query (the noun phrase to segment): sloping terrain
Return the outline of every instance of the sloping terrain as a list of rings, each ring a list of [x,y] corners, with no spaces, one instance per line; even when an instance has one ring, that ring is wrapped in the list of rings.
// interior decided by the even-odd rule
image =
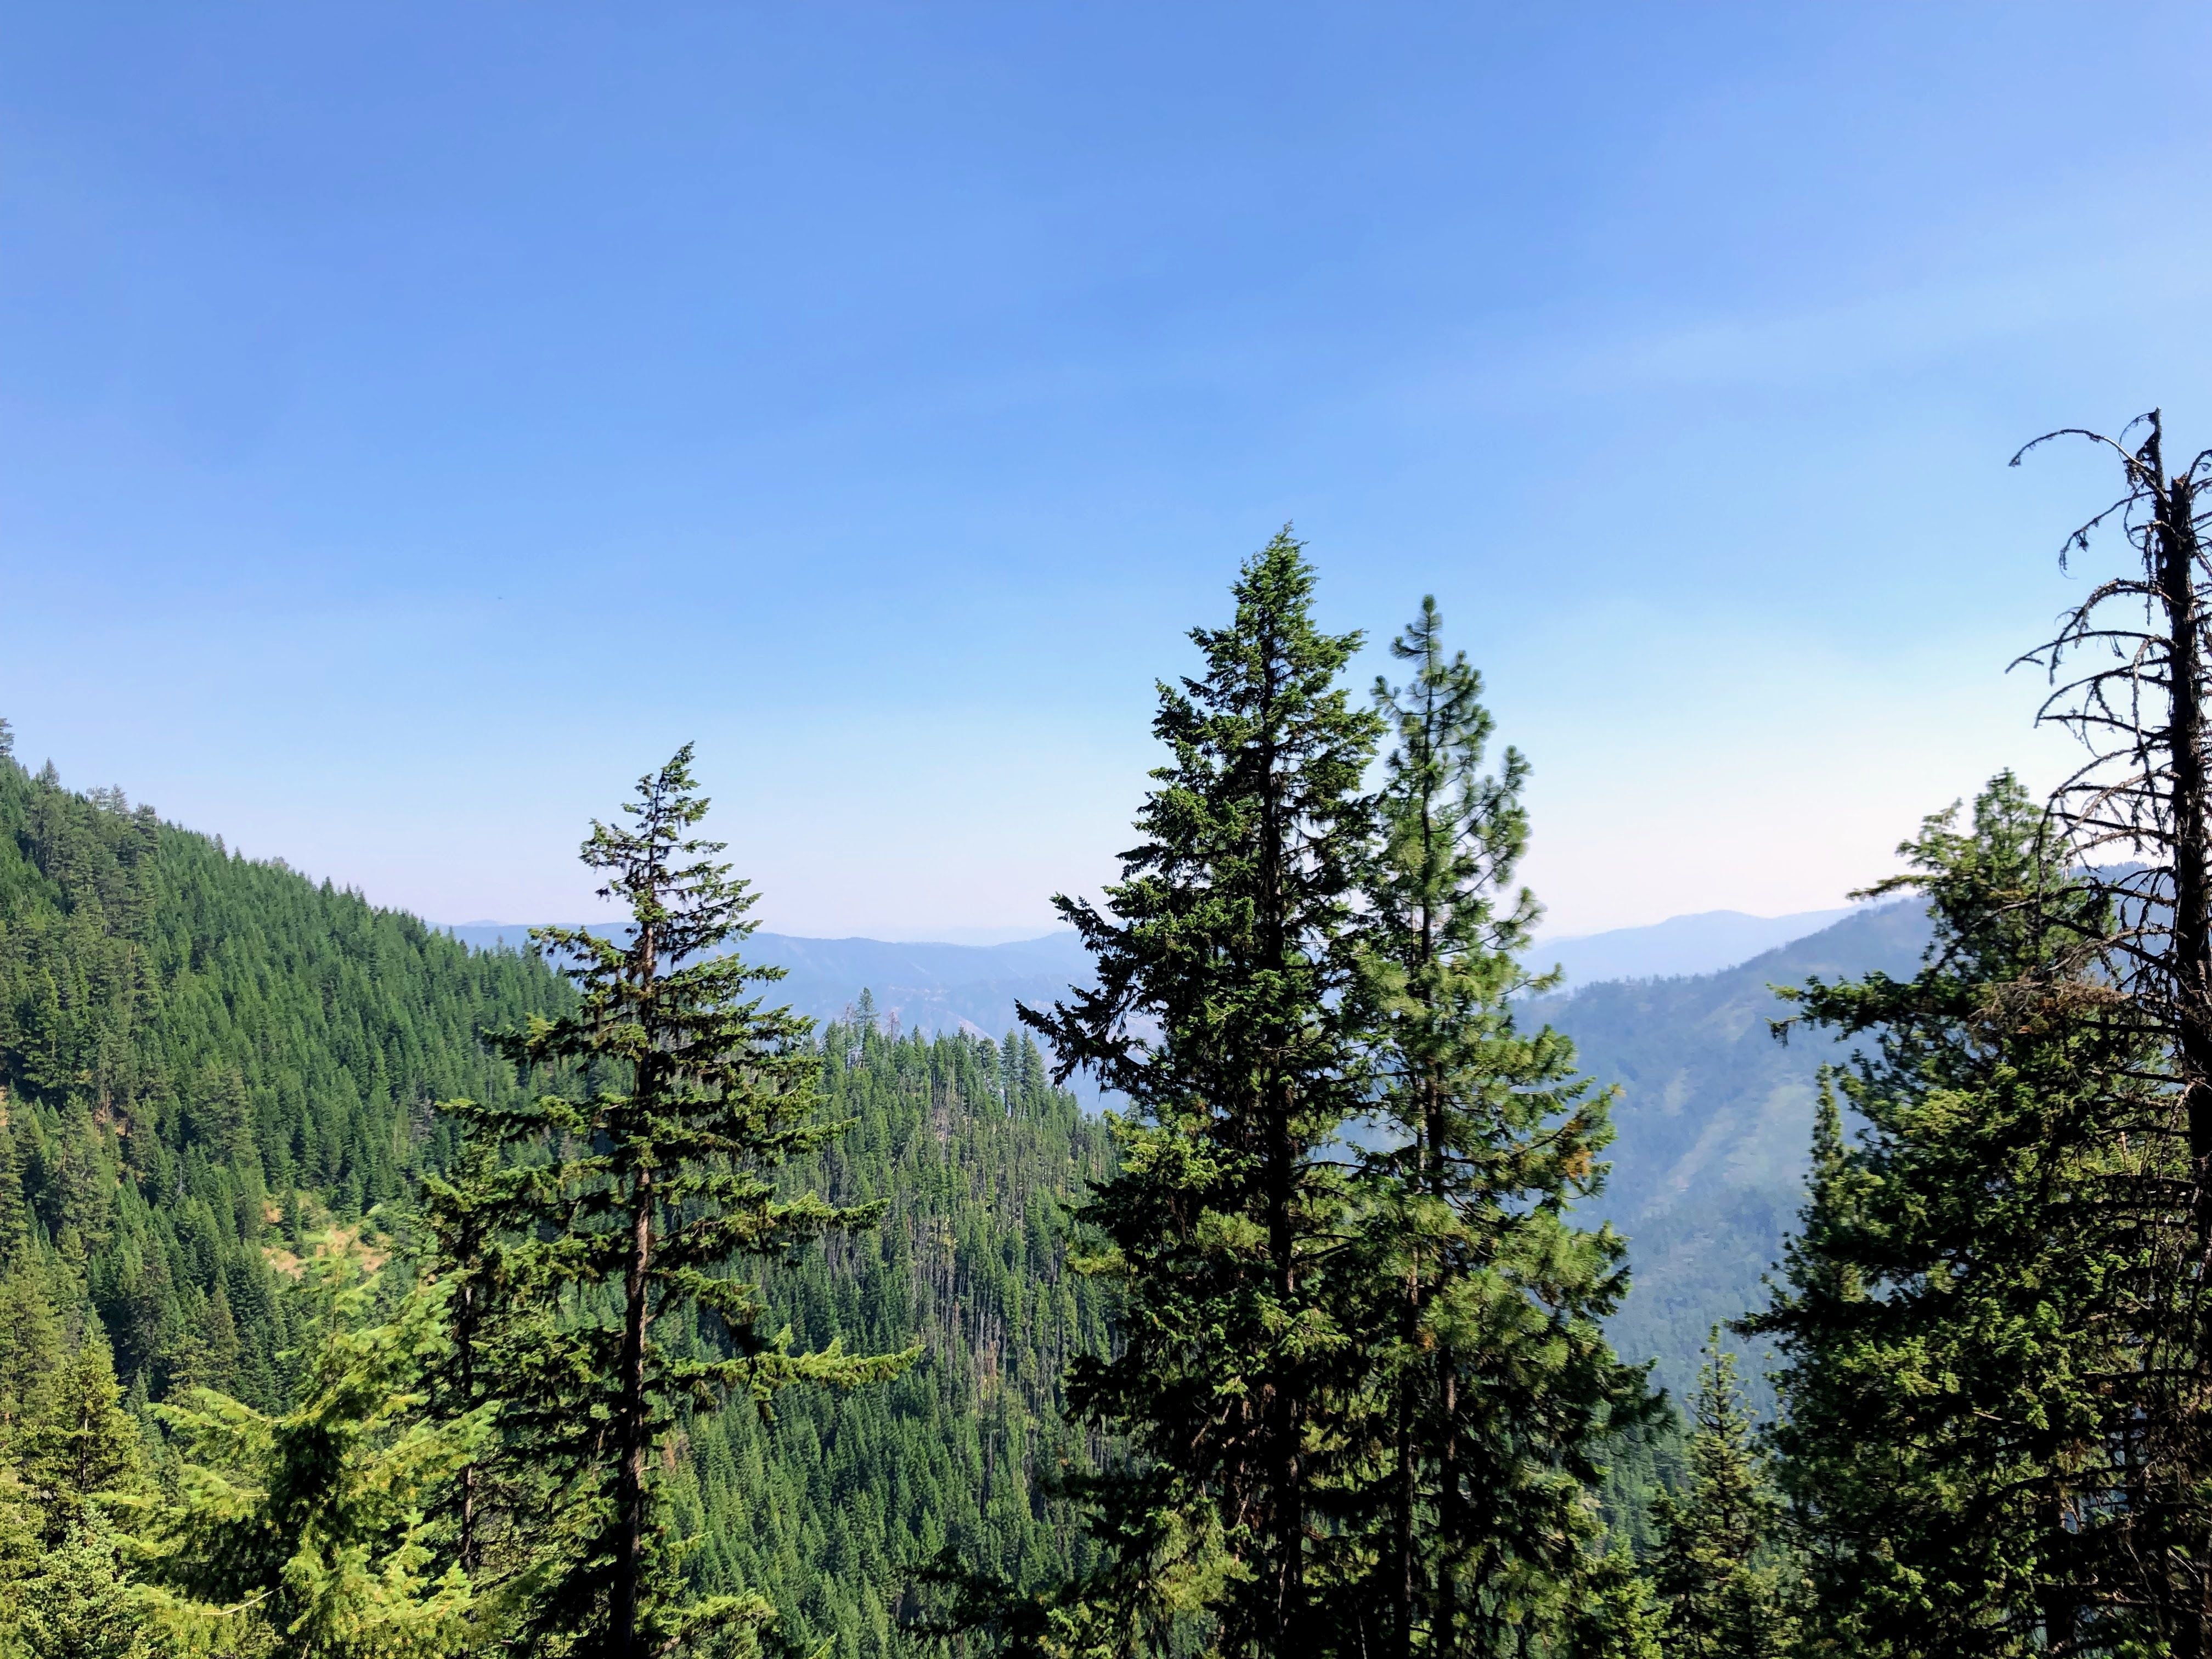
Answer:
[[[1635,1289],[1613,1328],[1624,1354],[1660,1358],[1659,1377],[1679,1394],[1693,1377],[1697,1350],[1711,1325],[1741,1315],[1760,1297],[1759,1283],[1796,1217],[1808,1151],[1819,1066],[1846,1053],[1826,1036],[1796,1032],[1786,1044],[1774,1037],[1771,1024],[1788,1012],[1771,988],[1878,970],[1911,973],[1928,938],[1926,916],[1915,903],[1901,902],[1857,911],[1827,928],[1717,974],[1594,984],[1530,1006],[1529,1017],[1549,1021],[1573,1036],[1585,1072],[1619,1088],[1609,1188],[1592,1208],[1631,1237]]]
[[[1089,975],[1089,960],[1073,930],[1032,939],[988,946],[929,943],[897,943],[860,938],[829,939],[757,933],[743,947],[747,960],[785,969],[787,975],[771,994],[800,1012],[824,1022],[848,1018],[866,989],[878,1017],[901,1029],[935,1032],[957,1030],[999,1039],[1016,1026],[1015,1002],[1047,1006]],[[526,925],[466,924],[442,930],[479,951],[526,949]]]

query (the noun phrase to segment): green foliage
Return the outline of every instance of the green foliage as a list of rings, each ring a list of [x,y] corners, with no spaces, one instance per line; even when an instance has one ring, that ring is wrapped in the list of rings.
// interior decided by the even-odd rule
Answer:
[[[137,1424],[121,1408],[107,1344],[95,1318],[80,1305],[58,1315],[51,1293],[57,1279],[68,1289],[67,1278],[27,1259],[0,1279],[0,1655],[124,1655],[143,1651],[143,1619],[118,1559],[108,1510],[143,1495],[147,1470]]]
[[[1680,1497],[1662,1493],[1653,1503],[1660,1543],[1651,1565],[1654,1584],[1665,1606],[1665,1650],[1680,1659],[1779,1659],[1793,1651],[1800,1624],[1803,1583],[1802,1565],[1780,1538],[1781,1502],[1771,1486],[1735,1375],[1734,1356],[1721,1349],[1717,1328],[1711,1336],[1693,1408],[1694,1429],[1688,1445],[1688,1482]]]
[[[426,1421],[418,1409],[426,1358],[445,1341],[443,1293],[434,1290],[409,1297],[387,1320],[371,1324],[370,1286],[335,1295],[297,1406],[274,1418],[209,1389],[159,1410],[173,1431],[183,1462],[174,1495],[149,1510],[141,1549],[163,1624],[182,1639],[247,1653],[261,1650],[335,1659],[428,1659],[473,1650],[471,1585],[457,1567],[437,1567],[426,1519],[433,1493],[451,1480],[489,1427],[483,1414],[445,1424]]]
[[[667,1483],[671,1505],[685,1534],[701,1541],[686,1570],[702,1593],[760,1592],[779,1609],[781,1631],[801,1650],[827,1643],[835,1659],[879,1659],[913,1650],[899,1631],[927,1595],[925,1568],[947,1553],[1026,1589],[1066,1579],[1091,1559],[1061,1478],[1089,1468],[1099,1447],[1062,1418],[1062,1373],[1072,1358],[1108,1346],[1103,1288],[1066,1268],[1066,1218],[1085,1191],[1111,1171],[1114,1152],[1106,1128],[1049,1083],[1044,1060],[1027,1037],[887,1036],[863,1000],[857,1018],[827,1026],[819,1039],[824,1112],[851,1125],[836,1141],[782,1172],[787,1191],[820,1191],[834,1203],[885,1203],[878,1227],[761,1271],[762,1294],[803,1346],[821,1346],[840,1334],[865,1352],[920,1338],[925,1352],[911,1368],[884,1386],[850,1392],[795,1389],[779,1397],[772,1419],[743,1410],[687,1422],[688,1454]]]
[[[1634,1558],[1625,1549],[1615,1549],[1583,1572],[1578,1604],[1570,1617],[1568,1632],[1562,1649],[1564,1659],[1663,1659],[1666,1612],[1656,1601],[1651,1583],[1636,1567]]]
[[[847,1355],[836,1337],[820,1348],[793,1351],[790,1330],[766,1328],[760,1286],[730,1274],[732,1267],[872,1225],[882,1205],[833,1205],[812,1192],[779,1192],[773,1176],[792,1158],[816,1153],[843,1127],[816,1115],[819,1056],[805,1040],[811,1023],[744,992],[781,971],[750,967],[732,948],[750,932],[751,893],[713,857],[722,848],[690,833],[708,809],[692,783],[688,746],[640,782],[627,826],[594,823],[581,854],[632,918],[626,941],[556,927],[534,935],[580,988],[575,1007],[501,1039],[512,1059],[581,1086],[501,1109],[457,1101],[453,1113],[520,1152],[528,1174],[509,1194],[513,1224],[542,1242],[533,1255],[565,1296],[567,1321],[546,1337],[565,1352],[573,1334],[582,1342],[581,1390],[562,1405],[602,1427],[594,1456],[568,1501],[598,1507],[599,1520],[548,1589],[540,1613],[549,1627],[622,1659],[685,1644],[711,1628],[743,1632],[769,1617],[765,1601],[736,1595],[684,1603],[666,1540],[657,1458],[683,1411],[702,1419],[740,1390],[762,1408],[790,1383],[815,1381],[848,1388],[896,1375],[912,1352]]]
[[[1316,1638],[1314,1534],[1340,1470],[1347,1338],[1332,1303],[1329,1262],[1346,1240],[1347,1192],[1331,1144],[1364,1098],[1358,1032],[1344,994],[1353,985],[1358,875],[1370,822],[1359,787],[1379,722],[1351,707],[1339,676],[1358,641],[1314,625],[1311,568],[1286,531],[1247,562],[1234,588],[1234,623],[1192,634],[1206,663],[1202,677],[1161,689],[1154,732],[1171,752],[1137,819],[1142,837],[1100,909],[1084,901],[1056,901],[1095,957],[1097,987],[1030,1021],[1053,1042],[1063,1068],[1084,1067],[1133,1105],[1114,1125],[1122,1163],[1082,1212],[1102,1241],[1088,1267],[1114,1287],[1118,1351],[1075,1360],[1068,1395],[1081,1419],[1127,1437],[1137,1464],[1091,1485],[1103,1559],[1079,1601],[1100,1643],[1199,1627],[1225,1653],[1305,1652]]]
[[[250,862],[105,790],[76,796],[0,757],[0,1268],[49,1252],[100,1313],[123,1381],[158,1400],[180,1386],[216,1385],[268,1412],[286,1404],[297,1331],[287,1285],[315,1230],[352,1223],[450,1155],[450,1133],[433,1122],[428,1103],[461,1093],[496,1103],[518,1097],[511,1072],[478,1041],[478,1030],[566,1006],[566,988],[539,963],[509,954],[475,955],[418,922],[271,863]]]
[[[2173,1372],[2143,1358],[2189,1308],[2192,1226],[2169,1200],[2186,1176],[2186,1150],[2150,1039],[2114,1012],[2112,985],[2073,945],[2102,931],[2102,901],[2073,886],[2045,844],[2043,812],[2008,774],[1976,800],[1971,828],[1939,814],[1902,850],[1913,869],[1893,884],[1927,893],[1937,933],[1917,975],[1812,984],[1797,994],[1804,1019],[1873,1040],[1833,1085],[1864,1126],[1853,1143],[1832,1099],[1817,1127],[1812,1190],[1779,1292],[1749,1328],[1775,1336],[1784,1357],[1781,1474],[1815,1554],[1823,1626],[1868,1654],[2161,1651],[2172,1637],[2164,1577],[2203,1520],[2202,1493],[2165,1483],[2164,1432],[2188,1420],[2163,1391]]]
[[[167,1648],[157,1634],[143,1600],[134,1592],[111,1524],[95,1512],[71,1527],[59,1542],[43,1554],[36,1571],[13,1588],[15,1597],[13,1636],[30,1659],[148,1659]]]
[[[1366,1527],[1364,1593],[1334,1598],[1342,1650],[1458,1655],[1554,1639],[1577,1607],[1601,1519],[1589,1502],[1610,1438],[1646,1415],[1641,1375],[1617,1361],[1601,1328],[1626,1291],[1623,1240],[1573,1224],[1569,1206],[1601,1186],[1607,1099],[1577,1073],[1573,1045],[1548,1026],[1523,1027],[1515,1000],[1544,986],[1519,965],[1540,914],[1533,895],[1511,884],[1527,841],[1523,757],[1509,749],[1496,775],[1482,770],[1492,723],[1464,656],[1446,656],[1432,599],[1392,649],[1416,670],[1408,687],[1378,683],[1374,696],[1395,736],[1379,800],[1381,841],[1369,878],[1359,1005],[1374,1048],[1385,1151],[1370,1157],[1362,1184],[1360,1343],[1375,1358],[1364,1393],[1377,1442],[1374,1469],[1356,1486],[1354,1516]]]

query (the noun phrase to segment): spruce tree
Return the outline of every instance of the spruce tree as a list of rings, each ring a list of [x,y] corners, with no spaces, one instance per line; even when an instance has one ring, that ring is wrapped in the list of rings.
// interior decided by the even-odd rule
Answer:
[[[1379,800],[1380,843],[1368,873],[1358,1003],[1372,1035],[1388,1150],[1369,1158],[1361,1191],[1371,1218],[1362,1231],[1378,1427],[1388,1442],[1366,1490],[1374,1537],[1376,1629],[1352,1646],[1440,1656],[1492,1652],[1507,1631],[1554,1631],[1574,1607],[1598,1523],[1590,1502],[1606,1439],[1646,1409],[1641,1373],[1618,1362],[1601,1328],[1627,1289],[1622,1240],[1572,1224],[1569,1206],[1601,1187],[1609,1097],[1577,1073],[1571,1042],[1550,1028],[1523,1029],[1513,1000],[1550,985],[1522,966],[1540,912],[1532,893],[1513,883],[1529,831],[1521,797],[1528,763],[1509,748],[1494,775],[1483,770],[1492,726],[1475,670],[1444,648],[1432,599],[1392,649],[1414,672],[1402,689],[1378,679],[1373,697],[1394,738]]]
[[[2138,1027],[2081,941],[2106,927],[2109,901],[2064,866],[2042,811],[2010,775],[1999,775],[1975,801],[1971,823],[1940,813],[1900,850],[1911,869],[1875,891],[1917,890],[1927,897],[1934,934],[1919,973],[1902,981],[1881,974],[1790,991],[1799,1021],[1866,1044],[1829,1078],[1815,1130],[1809,1195],[1770,1307],[1746,1325],[1780,1347],[1779,1476],[1812,1557],[1820,1627],[1867,1656],[2154,1651],[2191,1626],[2142,1587],[2171,1540],[2172,1510],[2136,1501],[2163,1426],[2149,1420],[2163,1385],[2144,1358],[2194,1291],[2169,1268],[2190,1170],[2154,1036]],[[1861,1126],[1846,1136],[1839,1100]]]
[[[442,1293],[434,1287],[408,1297],[380,1322],[373,1283],[332,1293],[298,1403],[273,1417],[208,1389],[157,1408],[182,1457],[174,1492],[148,1513],[136,1552],[151,1578],[159,1620],[185,1644],[216,1644],[216,1651],[274,1651],[330,1659],[456,1659],[505,1633],[477,1627],[472,1586],[458,1567],[435,1561],[428,1509],[487,1432],[484,1415],[444,1424],[425,1422],[420,1410],[424,1366],[445,1342]]]
[[[1047,1012],[1021,1012],[1054,1048],[1061,1079],[1079,1066],[1131,1103],[1113,1123],[1122,1164],[1082,1211],[1100,1243],[1089,1265],[1116,1293],[1118,1352],[1074,1362],[1067,1396],[1078,1417],[1126,1441],[1133,1465],[1092,1489],[1103,1564],[1058,1639],[1118,1650],[1131,1641],[1165,1641],[1179,1619],[1205,1630],[1216,1651],[1289,1657],[1325,1646],[1314,1550],[1340,1471],[1352,1370],[1334,1273],[1350,1220],[1335,1137],[1365,1097],[1360,1039],[1352,1012],[1359,872],[1372,817],[1360,787],[1379,722],[1351,705],[1340,678],[1359,636],[1323,633],[1312,617],[1314,573],[1287,529],[1242,568],[1229,627],[1194,630],[1202,672],[1160,690],[1154,732],[1170,752],[1136,820],[1141,836],[1100,907],[1062,896],[1054,902],[1095,958],[1096,986]]]
[[[745,992],[782,971],[749,965],[732,948],[751,932],[752,893],[714,858],[723,847],[692,833],[708,806],[695,788],[690,746],[641,781],[623,824],[594,823],[581,858],[606,878],[599,895],[629,909],[626,939],[563,927],[534,930],[533,938],[577,985],[577,1006],[500,1039],[508,1055],[565,1090],[505,1109],[455,1102],[454,1112],[526,1152],[531,1176],[516,1195],[520,1224],[550,1237],[543,1268],[567,1289],[569,1322],[585,1345],[591,1395],[580,1405],[605,1425],[598,1454],[598,1521],[544,1601],[543,1619],[594,1655],[640,1659],[723,1626],[757,1626],[769,1613],[757,1595],[683,1605],[659,1497],[655,1452],[682,1409],[708,1413],[739,1391],[763,1409],[778,1389],[804,1380],[849,1387],[895,1374],[913,1353],[847,1356],[836,1340],[819,1352],[793,1352],[787,1334],[764,1329],[759,1289],[731,1272],[741,1260],[779,1255],[873,1222],[877,1206],[838,1207],[811,1194],[781,1194],[773,1179],[777,1165],[820,1148],[840,1127],[813,1121],[819,1057],[805,1040],[811,1023]]]
[[[1735,1357],[1722,1349],[1717,1328],[1710,1340],[1693,1407],[1694,1430],[1689,1443],[1689,1487],[1680,1498],[1662,1494],[1653,1506],[1661,1543],[1653,1565],[1653,1580],[1666,1607],[1664,1650],[1674,1659],[1778,1659],[1792,1651],[1800,1620],[1801,1578],[1796,1562],[1780,1540],[1781,1504],[1770,1485],[1735,1370]]]

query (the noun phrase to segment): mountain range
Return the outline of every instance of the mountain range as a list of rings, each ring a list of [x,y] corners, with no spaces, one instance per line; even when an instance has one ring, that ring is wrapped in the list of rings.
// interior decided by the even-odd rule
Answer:
[[[1531,1004],[1528,1013],[1572,1035],[1588,1074],[1618,1089],[1610,1182],[1586,1212],[1613,1222],[1630,1237],[1635,1288],[1613,1330],[1625,1354],[1656,1359],[1658,1379],[1679,1394],[1690,1384],[1706,1332],[1751,1308],[1799,1206],[1820,1066],[1843,1057],[1833,1041],[1802,1033],[1784,1045],[1771,1024],[1787,1012],[1771,987],[1872,971],[1909,972],[1928,938],[1924,915],[1910,902],[1760,917],[1724,909],[1538,945],[1531,964],[1563,969],[1563,988]],[[774,995],[823,1021],[845,1016],[866,989],[881,1018],[910,1030],[1000,1036],[1016,1026],[1015,1001],[1042,1006],[1085,978],[1089,961],[1073,931],[992,946],[754,934],[745,947],[749,958],[787,970]],[[526,926],[483,922],[445,930],[479,951],[526,947]]]

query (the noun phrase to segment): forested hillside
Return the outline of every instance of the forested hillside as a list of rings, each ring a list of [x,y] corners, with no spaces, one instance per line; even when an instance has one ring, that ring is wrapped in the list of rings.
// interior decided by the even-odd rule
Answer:
[[[1693,1389],[1700,1349],[1712,1325],[1738,1318],[1761,1303],[1760,1278],[1777,1260],[1802,1201],[1820,1066],[1845,1058],[1851,1047],[1821,1031],[1797,1031],[1786,1045],[1775,1039],[1771,1023],[1791,1012],[1772,988],[1879,972],[1910,973],[1929,935],[1923,905],[1909,902],[1862,910],[1820,932],[1717,974],[1598,983],[1530,1005],[1528,1018],[1549,1021],[1572,1037],[1589,1074],[1620,1087],[1607,1188],[1585,1207],[1612,1220],[1629,1237],[1634,1287],[1609,1328],[1624,1356],[1658,1359],[1657,1376],[1680,1400]],[[1747,1382],[1759,1396],[1766,1392],[1755,1366]]]
[[[264,1407],[282,1400],[295,1319],[283,1293],[312,1236],[401,1194],[438,1148],[432,1102],[454,1094],[514,1098],[513,1070],[484,1050],[477,1033],[562,1001],[567,988],[534,959],[472,953],[420,922],[273,864],[246,860],[110,791],[81,795],[0,759],[0,1250],[18,1267],[27,1246],[98,1310],[126,1387],[157,1400],[191,1382],[220,1387]]]
[[[455,1129],[433,1103],[462,1095],[495,1103],[520,1099],[514,1068],[480,1035],[574,1003],[574,990],[533,956],[480,951],[275,863],[250,862],[106,791],[82,796],[0,760],[0,1369],[32,1382],[112,1350],[118,1389],[154,1462],[165,1439],[145,1407],[207,1385],[273,1412],[292,1396],[315,1307],[300,1288],[306,1257],[337,1250],[371,1265],[424,1171],[447,1161]],[[1012,1571],[1050,1572],[1075,1565],[1073,1532],[1048,1481],[1083,1451],[1059,1416],[1060,1377],[1066,1359],[1105,1340],[1098,1294],[1063,1270],[1066,1211],[1112,1156],[1102,1128],[1049,1080],[1032,1042],[888,1032],[863,994],[858,1018],[818,1034],[825,1115],[852,1125],[832,1146],[784,1171],[792,1190],[821,1189],[839,1203],[887,1202],[881,1225],[765,1275],[775,1322],[790,1322],[800,1346],[896,1350],[921,1335],[922,1358],[888,1388],[787,1397],[770,1421],[745,1411],[691,1425],[669,1496],[678,1528],[700,1540],[689,1572],[705,1590],[763,1590],[805,1638],[843,1656],[886,1653],[916,1570],[949,1547]],[[0,1398],[0,1490],[33,1480],[40,1413],[70,1406],[25,1384]]]
[[[1026,1581],[1079,1566],[1071,1518],[1048,1486],[1066,1460],[1081,1468],[1085,1449],[1060,1417],[1062,1372],[1068,1360],[1106,1344],[1101,1292],[1064,1268],[1067,1210],[1110,1165],[1104,1128],[1048,1083],[1038,1049],[1024,1036],[998,1044],[958,1034],[886,1036],[864,996],[860,1020],[821,1032],[828,1114],[852,1123],[830,1152],[787,1170],[793,1190],[818,1189],[836,1203],[887,1201],[878,1228],[768,1277],[771,1301],[805,1347],[897,1348],[920,1334],[923,1359],[889,1386],[840,1395],[805,1390],[778,1404],[773,1425],[742,1412],[727,1413],[694,1433],[691,1460],[676,1490],[678,1515],[708,1540],[693,1571],[707,1589],[763,1589],[787,1613],[787,1632],[808,1645],[830,1638],[838,1656],[890,1652],[900,1607],[911,1607],[915,1571],[946,1550]]]

